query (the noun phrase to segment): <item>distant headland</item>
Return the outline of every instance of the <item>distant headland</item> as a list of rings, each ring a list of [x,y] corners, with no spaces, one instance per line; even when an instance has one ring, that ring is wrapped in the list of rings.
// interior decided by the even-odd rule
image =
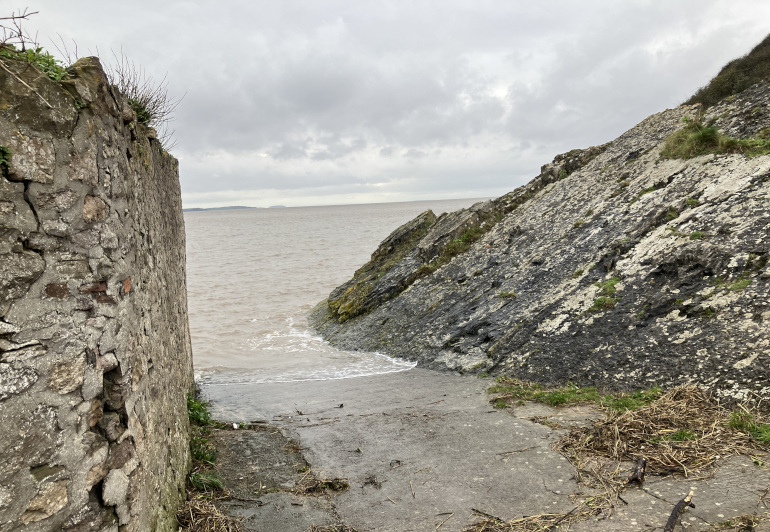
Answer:
[[[240,206],[223,206],[225,207],[201,208],[187,208],[183,209],[183,212],[210,211],[211,210],[220,210],[243,209],[255,209],[258,207]]]

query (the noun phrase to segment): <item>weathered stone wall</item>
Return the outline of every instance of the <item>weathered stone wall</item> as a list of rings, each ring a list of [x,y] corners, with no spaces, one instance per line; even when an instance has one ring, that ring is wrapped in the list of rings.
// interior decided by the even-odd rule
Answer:
[[[633,389],[695,382],[729,400],[770,399],[770,201],[770,155],[710,154],[685,160],[660,158],[665,139],[684,125],[682,118],[698,116],[699,106],[684,106],[653,115],[609,144],[559,155],[532,182],[474,210],[488,213],[477,227],[484,235],[450,262],[430,262],[456,239],[463,226],[470,234],[473,209],[442,215],[412,251],[402,250],[402,259],[375,278],[358,278],[344,285],[346,293],[361,294],[357,306],[365,311],[351,317],[339,313],[339,289],[315,309],[311,321],[328,340],[342,348],[380,351],[414,360],[426,367],[479,373],[504,374],[548,384],[572,382],[618,389]],[[761,83],[709,109],[703,118],[734,137],[765,137],[770,130],[770,82]],[[381,293],[394,286],[389,299],[373,299],[369,294]]]
[[[73,65],[70,81],[53,82],[27,64],[8,62],[15,75],[0,71],[0,146],[11,149],[10,164],[0,165],[0,446],[0,531],[128,531],[175,530],[175,510],[184,497],[184,483],[189,461],[186,395],[193,383],[185,281],[185,244],[177,161],[163,150],[153,130],[136,123],[136,116],[123,99],[110,88],[97,58],[86,58]]]

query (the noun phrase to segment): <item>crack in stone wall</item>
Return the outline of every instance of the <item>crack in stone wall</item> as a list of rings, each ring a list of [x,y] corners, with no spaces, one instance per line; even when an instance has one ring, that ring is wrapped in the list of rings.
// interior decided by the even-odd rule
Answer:
[[[0,527],[0,532],[61,530],[74,531],[127,531],[176,530],[175,510],[184,497],[184,484],[189,461],[186,395],[193,383],[185,281],[185,241],[177,161],[162,149],[154,131],[139,124],[125,101],[111,89],[97,58],[85,58],[72,66],[69,80],[55,83],[27,64],[12,64],[15,72],[55,107],[48,110],[39,97],[11,76],[0,72],[0,144],[11,149],[11,165],[0,167],[0,426]]]

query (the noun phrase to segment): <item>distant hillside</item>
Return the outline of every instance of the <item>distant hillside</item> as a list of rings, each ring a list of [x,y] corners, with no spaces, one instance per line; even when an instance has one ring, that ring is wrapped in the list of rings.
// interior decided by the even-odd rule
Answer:
[[[707,107],[712,106],[726,97],[740,93],[756,83],[770,78],[770,34],[748,54],[726,64],[714,78],[705,86],[701,88],[689,99],[684,103],[689,104],[700,103]]]
[[[206,208],[189,208],[183,209],[183,212],[195,212],[200,211],[221,210],[245,209],[254,209],[258,207],[238,206],[224,206],[226,207]]]

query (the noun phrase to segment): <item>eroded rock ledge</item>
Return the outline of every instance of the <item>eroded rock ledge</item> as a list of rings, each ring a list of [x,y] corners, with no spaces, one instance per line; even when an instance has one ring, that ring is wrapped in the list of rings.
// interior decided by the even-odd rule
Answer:
[[[54,82],[26,63],[7,61],[13,75],[0,70],[0,146],[11,162],[0,165],[0,438],[0,531],[127,531],[176,530],[174,513],[183,497],[188,460],[188,427],[185,396],[193,382],[185,283],[185,238],[176,160],[162,149],[153,130],[139,125],[127,102],[110,87],[97,58],[85,58],[72,66],[69,81]]]
[[[710,387],[726,398],[743,399],[752,394],[770,398],[770,309],[768,303],[770,292],[770,156],[707,155],[685,160],[659,158],[664,140],[702,110],[697,106],[683,106],[653,115],[609,144],[558,156],[533,181],[498,199],[438,218],[409,250],[401,246],[392,266],[378,270],[378,279],[355,277],[315,308],[310,321],[332,343],[344,348],[379,351],[417,361],[424,367],[493,374],[504,373],[547,384],[572,382],[622,389],[691,382]],[[702,118],[739,139],[764,134],[770,124],[770,85],[763,82],[709,109]],[[334,306],[344,292],[364,294],[359,314],[342,316]],[[476,234],[459,254],[444,253],[448,246],[457,246],[469,231]],[[373,259],[380,265],[389,263],[382,245]],[[415,222],[433,219],[429,212]]]

